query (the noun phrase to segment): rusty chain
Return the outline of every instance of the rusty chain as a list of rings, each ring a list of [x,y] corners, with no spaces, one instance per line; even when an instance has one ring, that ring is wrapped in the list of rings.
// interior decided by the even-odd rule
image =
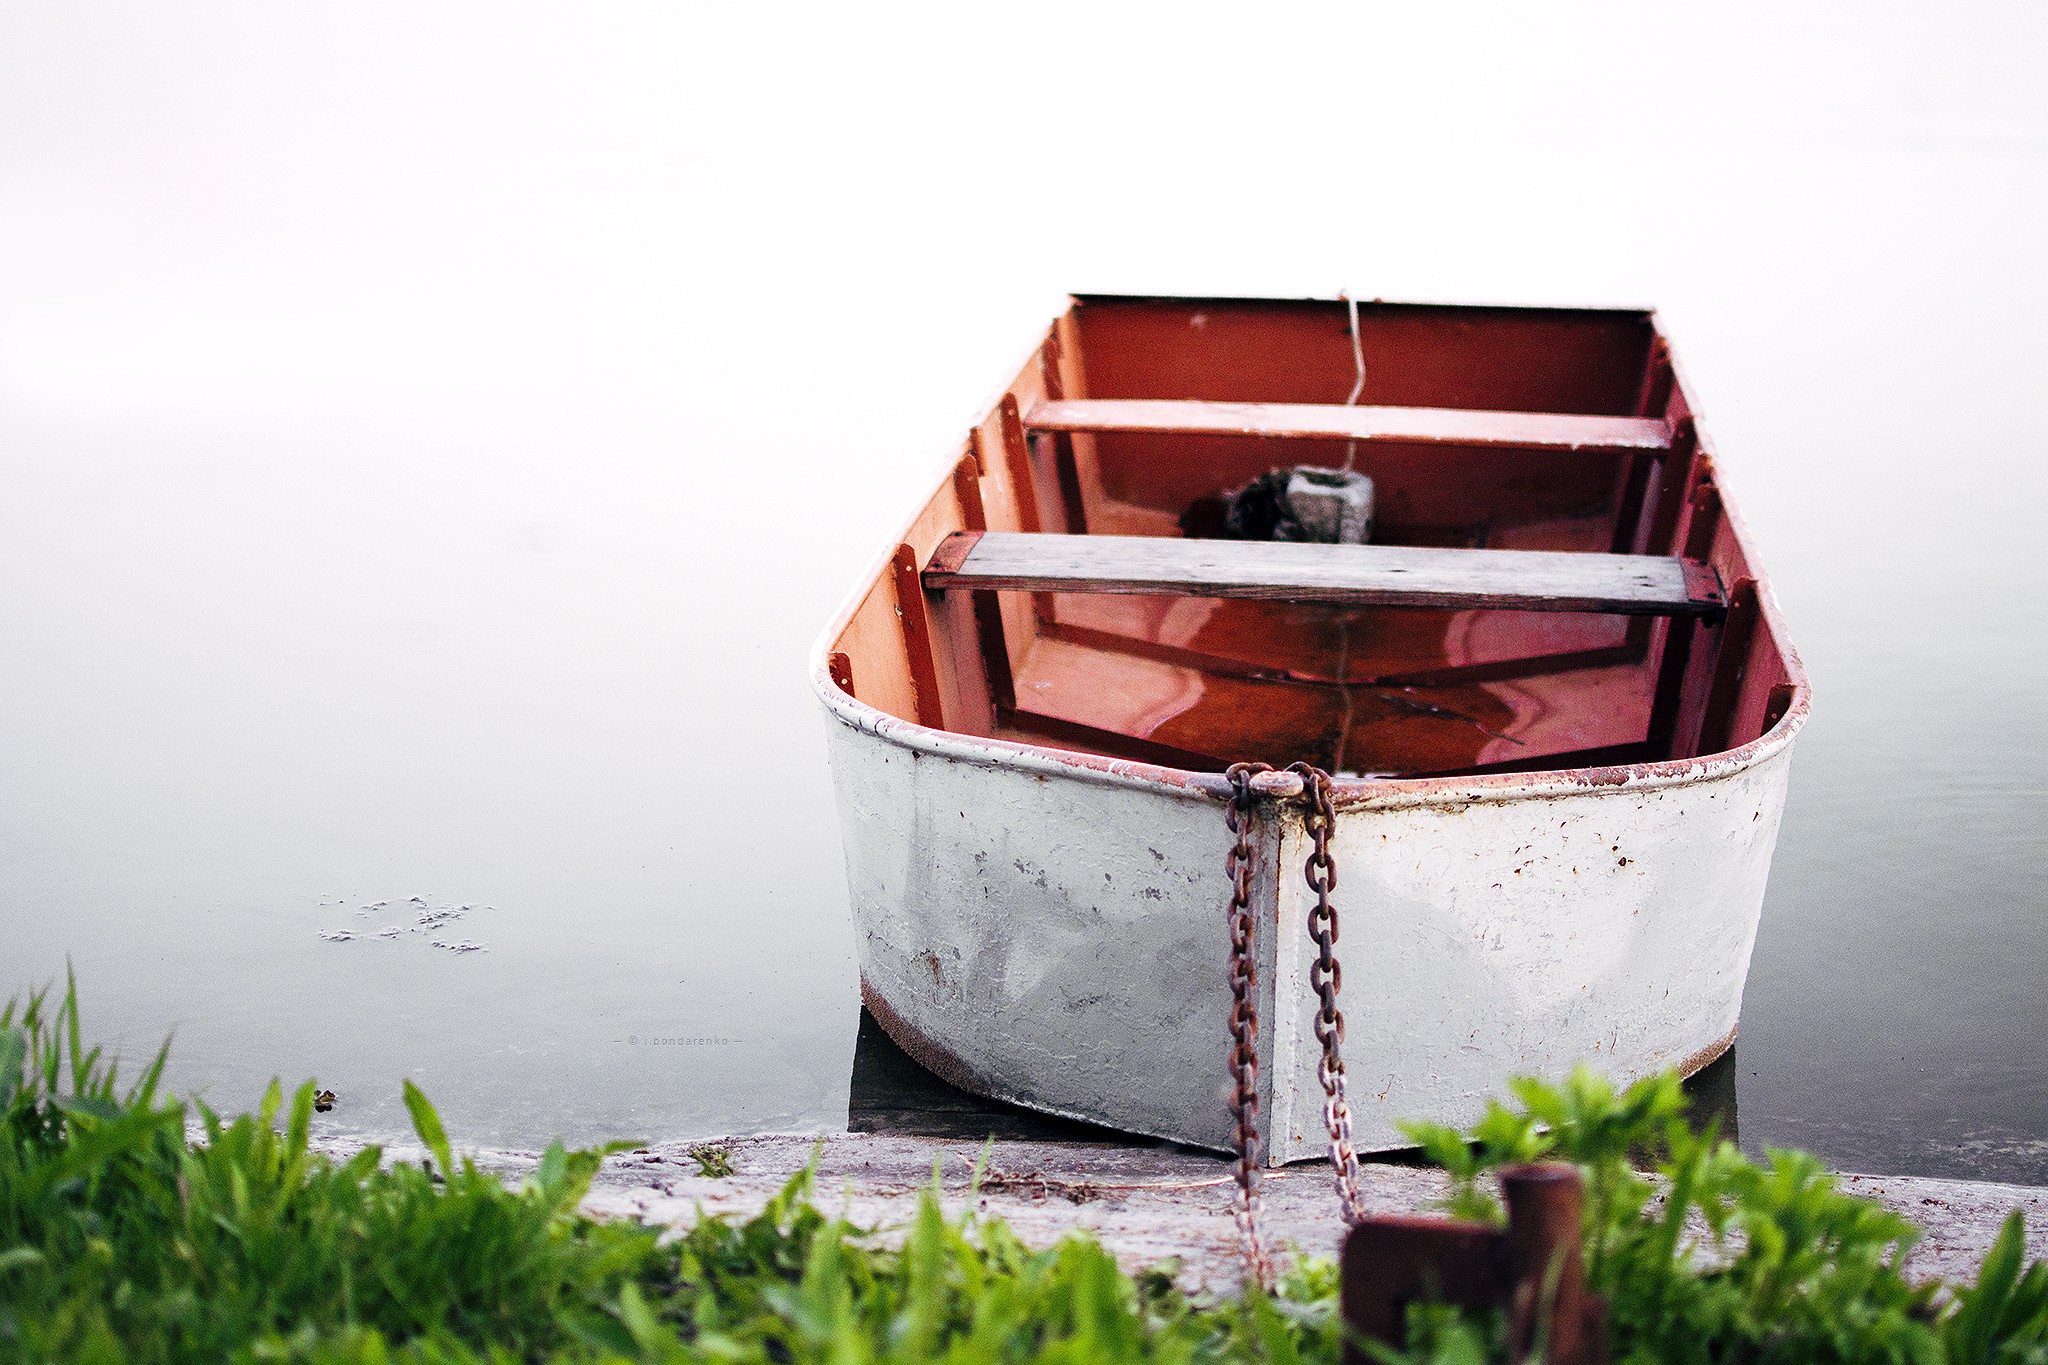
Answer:
[[[1224,816],[1234,840],[1225,864],[1232,885],[1228,923],[1230,949],[1228,973],[1233,1005],[1229,1016],[1231,1092],[1228,1108],[1233,1117],[1238,1200],[1234,1210],[1249,1273],[1263,1288],[1273,1287],[1273,1269],[1258,1232],[1261,1133],[1259,1127],[1255,934],[1256,918],[1251,905],[1255,871],[1252,829],[1255,800],[1250,781],[1273,768],[1264,763],[1237,763],[1225,770],[1232,791]],[[1336,1002],[1343,974],[1335,954],[1339,918],[1329,896],[1336,884],[1336,868],[1328,846],[1336,819],[1330,774],[1304,762],[1288,768],[1303,781],[1304,825],[1313,846],[1303,874],[1316,899],[1307,923],[1318,952],[1308,974],[1319,1003],[1313,1027],[1322,1051],[1317,1074],[1326,1095],[1324,1113],[1343,1220],[1350,1225],[1364,1217],[1341,1047],[1345,1022]]]
[[[1225,864],[1232,886],[1228,918],[1230,948],[1228,974],[1233,1001],[1228,1021],[1230,1043],[1228,1058],[1232,1084],[1228,1106],[1234,1121],[1238,1198],[1234,1211],[1249,1276],[1269,1292],[1274,1284],[1273,1268],[1260,1239],[1259,1103],[1257,1093],[1257,966],[1253,950],[1256,920],[1252,908],[1252,882],[1256,871],[1252,835],[1255,798],[1250,785],[1254,775],[1272,770],[1264,763],[1237,763],[1225,771],[1233,791],[1225,813],[1234,841]]]
[[[1330,774],[1302,761],[1289,767],[1304,783],[1304,823],[1313,846],[1304,868],[1304,877],[1316,899],[1308,918],[1309,931],[1319,951],[1308,975],[1319,1002],[1313,1028],[1322,1051],[1317,1074],[1326,1096],[1324,1114],[1343,1219],[1349,1225],[1366,1216],[1358,1187],[1359,1171],[1352,1135],[1345,1069],[1341,1048],[1345,1022],[1337,1004],[1343,973],[1334,952],[1339,930],[1337,912],[1329,897],[1336,884],[1336,868],[1328,847],[1336,820]]]

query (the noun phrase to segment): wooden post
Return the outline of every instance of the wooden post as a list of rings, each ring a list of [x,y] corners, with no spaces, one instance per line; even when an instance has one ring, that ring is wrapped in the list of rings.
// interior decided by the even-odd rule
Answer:
[[[1341,1266],[1341,1313],[1346,1330],[1345,1365],[1369,1365],[1361,1339],[1398,1347],[1405,1346],[1407,1307],[1416,1302],[1437,1302],[1476,1311],[1499,1310],[1509,1314],[1510,1358],[1518,1363],[1537,1356],[1548,1365],[1597,1365],[1605,1359],[1605,1302],[1585,1292],[1581,1256],[1582,1181],[1576,1168],[1560,1162],[1503,1168],[1500,1178],[1509,1221],[1505,1229],[1470,1221],[1394,1216],[1367,1219],[1353,1227],[1343,1246]]]
[[[1515,1286],[1510,1323],[1510,1352],[1515,1361],[1538,1357],[1550,1365],[1575,1365],[1604,1357],[1604,1305],[1591,1312],[1584,1287],[1582,1257],[1582,1183],[1576,1168],[1562,1163],[1541,1163],[1505,1168],[1499,1175],[1508,1212],[1507,1249],[1509,1271]]]

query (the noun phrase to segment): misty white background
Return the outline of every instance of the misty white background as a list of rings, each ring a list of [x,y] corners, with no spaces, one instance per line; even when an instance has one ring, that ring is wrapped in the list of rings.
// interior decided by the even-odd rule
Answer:
[[[2048,1178],[2048,884],[2041,869],[2048,345],[2041,241],[2048,208],[2048,12],[2035,5],[1403,6],[1255,7],[7,3],[0,7],[0,994],[79,970],[90,1028],[136,1058],[174,1028],[173,1082],[239,1109],[275,1074],[337,1087],[341,1127],[396,1128],[398,1078],[419,1079],[463,1138],[495,1144],[840,1124],[858,997],[806,646],[1069,289],[1658,305],[1817,683],[1738,1047],[1744,1139],[1803,1142],[1856,1166]],[[416,935],[337,942],[362,905],[411,898],[468,912],[458,954]]]

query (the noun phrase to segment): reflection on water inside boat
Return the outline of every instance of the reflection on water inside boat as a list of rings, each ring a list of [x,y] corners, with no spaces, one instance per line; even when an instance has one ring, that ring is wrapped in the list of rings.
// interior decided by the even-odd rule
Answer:
[[[1109,1143],[1130,1146],[1169,1146],[1176,1145],[1034,1111],[960,1090],[924,1069],[890,1038],[867,1009],[861,1009],[851,1073],[848,1125],[849,1131],[919,1137],[986,1138],[1005,1141]],[[1739,1142],[1736,1048],[1732,1046],[1722,1056],[1685,1082],[1691,1123],[1698,1129],[1718,1120],[1721,1137]],[[1372,1156],[1373,1161],[1406,1161],[1410,1154],[1384,1153]],[[1222,1049],[1218,1048],[1219,1096],[1222,1084]]]

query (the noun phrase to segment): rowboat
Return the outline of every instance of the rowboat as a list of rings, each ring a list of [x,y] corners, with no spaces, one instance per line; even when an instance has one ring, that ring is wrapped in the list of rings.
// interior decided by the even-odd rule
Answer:
[[[1314,889],[1298,871],[1315,847],[1315,769],[1330,773],[1327,854],[1340,872],[1342,1049],[1358,1146],[1404,1146],[1398,1117],[1469,1124],[1508,1077],[1589,1063],[1618,1080],[1704,1067],[1732,1044],[1808,685],[1665,336],[1650,311],[1086,295],[1071,300],[945,465],[935,487],[821,636],[812,671],[824,707],[866,1006],[899,1046],[955,1086],[1031,1108],[1195,1145],[1229,1150],[1236,1140],[1225,1066],[1234,811],[1242,811],[1256,1096],[1268,1165],[1322,1154]],[[1369,535],[1254,540],[1231,520],[1260,483],[1268,489],[1368,488]]]

